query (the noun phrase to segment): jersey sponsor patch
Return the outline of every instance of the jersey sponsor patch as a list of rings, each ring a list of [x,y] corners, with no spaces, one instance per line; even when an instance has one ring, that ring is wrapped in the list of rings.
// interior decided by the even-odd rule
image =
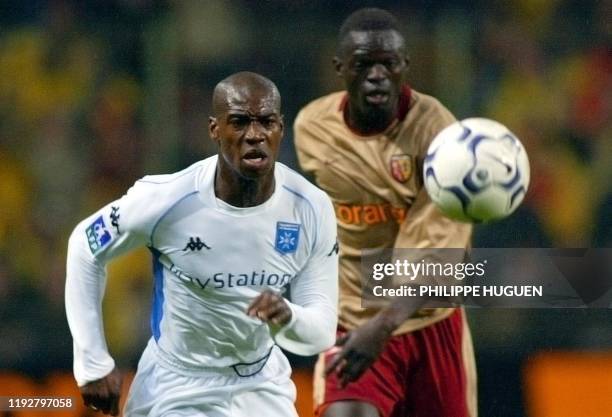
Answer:
[[[92,254],[95,254],[112,240],[112,237],[110,233],[106,228],[104,221],[103,216],[99,216],[86,230],[87,237],[89,246]]]
[[[291,223],[285,222],[277,222],[276,232],[275,249],[279,252],[283,254],[287,254],[295,252],[297,248],[299,240],[300,224]]]
[[[405,182],[411,177],[412,173],[412,157],[407,154],[402,154],[398,155],[392,155],[390,162],[390,167],[391,173],[394,179],[401,183]]]

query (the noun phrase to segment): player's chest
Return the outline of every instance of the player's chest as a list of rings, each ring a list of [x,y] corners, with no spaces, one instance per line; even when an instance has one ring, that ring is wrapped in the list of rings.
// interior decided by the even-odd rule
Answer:
[[[200,211],[191,216],[172,218],[160,224],[156,236],[156,249],[162,253],[173,273],[181,278],[186,278],[206,289],[216,289],[238,287],[280,287],[287,283],[301,270],[309,255],[311,244],[313,238],[305,226],[302,218],[291,212],[281,213],[277,216],[232,216],[210,209]]]
[[[334,201],[340,203],[385,201],[396,204],[412,200],[416,195],[420,181],[417,164],[417,150],[413,148],[408,140],[401,141],[389,139],[383,136],[372,139],[359,139],[336,136],[330,143],[330,147],[321,156],[322,162],[316,174],[318,184],[327,191]]]

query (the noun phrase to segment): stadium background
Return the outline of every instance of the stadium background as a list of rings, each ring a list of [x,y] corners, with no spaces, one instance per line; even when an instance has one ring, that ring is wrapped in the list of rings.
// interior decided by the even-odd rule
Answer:
[[[142,174],[174,171],[215,151],[206,132],[212,89],[219,80],[238,70],[255,70],[275,80],[282,94],[287,130],[280,160],[296,167],[290,127],[299,108],[313,98],[342,87],[331,67],[337,29],[349,12],[365,5],[383,6],[396,14],[404,26],[412,62],[408,79],[415,89],[438,96],[458,117],[487,116],[507,124],[525,143],[532,165],[532,185],[526,201],[518,213],[506,221],[477,229],[475,247],[612,246],[612,120],[612,63],[611,42],[612,2],[608,0],[375,1],[194,1],[112,0],[104,1],[0,1],[0,370],[0,396],[22,388],[49,395],[70,384],[71,341],[63,310],[64,263],[67,237],[78,220],[106,202],[118,197]],[[470,310],[478,364],[481,416],[612,416],[612,313],[605,310],[558,310]],[[123,369],[133,369],[148,336],[151,283],[147,251],[139,251],[112,264],[104,311],[110,349]],[[313,360],[292,358],[299,383],[301,406],[308,408],[308,372]]]

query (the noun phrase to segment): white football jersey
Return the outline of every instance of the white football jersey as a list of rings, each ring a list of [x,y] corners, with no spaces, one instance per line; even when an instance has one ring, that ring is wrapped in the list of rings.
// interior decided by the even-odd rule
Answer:
[[[330,347],[335,340],[338,283],[337,264],[336,222],[332,205],[327,195],[290,169],[277,162],[275,169],[275,191],[269,199],[259,206],[244,208],[233,207],[215,197],[214,182],[217,160],[215,155],[174,174],[147,176],[140,180],[121,198],[109,204],[80,223],[70,237],[67,264],[66,302],[67,315],[74,342],[74,373],[79,385],[101,378],[112,370],[114,362],[108,352],[103,331],[101,305],[106,280],[104,265],[111,259],[135,247],[147,245],[153,254],[154,274],[154,298],[151,319],[152,334],[164,361],[179,369],[191,370],[206,367],[224,367],[255,362],[268,354],[275,341],[282,347],[297,354],[312,355]],[[246,310],[251,301],[265,289],[283,292],[291,284],[291,322],[279,329],[247,316]]]

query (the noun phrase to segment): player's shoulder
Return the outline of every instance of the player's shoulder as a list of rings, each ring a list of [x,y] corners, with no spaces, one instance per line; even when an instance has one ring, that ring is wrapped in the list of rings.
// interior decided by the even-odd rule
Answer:
[[[403,136],[409,140],[414,140],[418,150],[418,154],[422,157],[426,154],[428,146],[437,134],[443,129],[456,121],[454,115],[436,98],[432,96],[412,89],[411,94],[411,105],[407,117],[404,119],[402,128]]]
[[[317,212],[331,204],[329,197],[325,192],[310,182],[300,174],[292,169],[281,163],[277,162],[277,169],[281,170],[283,180],[281,186],[283,192],[287,194],[289,198],[292,198],[301,203],[303,203],[309,206]]]
[[[332,114],[338,113],[339,112],[346,93],[345,91],[338,91],[318,98],[305,105],[299,112],[296,118],[295,123],[296,127],[305,126],[312,121],[319,121]]]
[[[202,172],[210,163],[210,158],[197,162],[182,170],[169,174],[147,175],[136,181],[134,186],[127,192],[135,197],[144,201],[152,207],[162,211],[167,209],[167,207],[172,205],[186,196],[197,193],[197,180]]]
[[[450,111],[440,100],[435,97],[415,90],[411,90],[411,111],[415,111],[420,114],[424,114],[433,120],[437,119],[443,122],[452,123],[455,119],[453,115]]]

